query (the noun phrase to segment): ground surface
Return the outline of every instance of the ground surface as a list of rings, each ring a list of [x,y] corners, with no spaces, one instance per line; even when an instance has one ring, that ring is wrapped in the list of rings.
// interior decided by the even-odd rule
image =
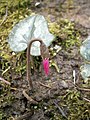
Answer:
[[[27,82],[26,81],[26,74],[20,78],[13,79],[12,84],[12,89],[10,88],[11,93],[14,95],[15,100],[9,105],[6,104],[8,103],[3,103],[3,108],[5,113],[11,117],[8,119],[19,120],[67,120],[65,119],[72,120],[89,120],[90,118],[90,108],[89,110],[90,105],[87,99],[86,101],[85,98],[90,99],[90,91],[82,89],[81,90],[82,85],[84,86],[82,78],[80,74],[80,67],[83,62],[83,60],[79,52],[79,48],[78,47],[74,45],[75,46],[71,47],[67,50],[66,50],[62,48],[52,59],[56,64],[58,67],[59,71],[54,67],[50,67],[50,73],[48,77],[47,77],[43,74],[45,73],[40,71],[32,75],[31,79],[33,80],[34,91],[30,91],[28,90],[29,86]],[[69,20],[74,22],[76,26],[77,27],[75,28],[80,30],[81,37],[80,39],[81,41],[85,38],[90,34],[90,4],[90,0],[74,0],[74,2],[67,3],[65,0],[50,0],[50,2],[47,2],[47,0],[43,1],[41,1],[40,5],[36,7],[35,6],[36,1],[32,2],[31,7],[31,8],[34,12],[43,14],[45,16],[49,15],[48,16],[52,22],[56,21],[59,17],[68,18]],[[73,70],[75,70],[76,74],[76,87],[73,83]],[[88,84],[86,88],[90,88],[90,84],[89,86]],[[25,95],[25,90],[26,92],[29,96]],[[79,114],[79,110],[76,108],[80,109],[80,113]],[[5,117],[3,120],[6,119]],[[82,108],[85,107],[84,109]]]

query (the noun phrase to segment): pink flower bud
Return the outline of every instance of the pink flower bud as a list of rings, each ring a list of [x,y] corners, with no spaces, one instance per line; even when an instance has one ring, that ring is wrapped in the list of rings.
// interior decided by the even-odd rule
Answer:
[[[43,59],[43,65],[45,74],[48,76],[49,72],[49,60],[50,59],[47,58]]]

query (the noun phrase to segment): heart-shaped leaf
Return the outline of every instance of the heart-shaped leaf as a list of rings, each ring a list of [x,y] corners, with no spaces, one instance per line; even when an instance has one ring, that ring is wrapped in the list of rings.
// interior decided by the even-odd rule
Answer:
[[[41,39],[47,47],[49,46],[54,39],[54,36],[50,33],[49,32],[47,22],[43,16],[41,15],[32,15],[34,16],[30,16],[21,21],[13,27],[13,28],[10,34],[9,35],[8,43],[10,44],[10,47],[13,51],[18,52],[25,50],[30,42],[30,40],[35,39]],[[30,54],[36,56],[37,56],[41,55],[40,50],[40,44],[37,40],[36,42],[32,43]]]

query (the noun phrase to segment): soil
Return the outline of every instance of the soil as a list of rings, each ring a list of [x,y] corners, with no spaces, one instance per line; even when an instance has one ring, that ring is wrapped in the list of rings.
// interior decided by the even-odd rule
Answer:
[[[80,73],[80,67],[83,62],[82,58],[79,53],[79,48],[76,47],[78,46],[74,46],[70,48],[67,51],[62,49],[59,52],[53,59],[56,63],[60,70],[58,73],[57,71],[54,67],[50,67],[50,72],[49,76],[45,76],[43,71],[42,73],[39,71],[34,74],[31,75],[31,79],[33,80],[33,90],[30,90],[26,78],[26,76],[21,77],[23,78],[13,80],[12,87],[17,89],[12,89],[12,94],[14,94],[16,99],[10,107],[5,107],[5,112],[6,110],[8,115],[14,116],[13,119],[18,120],[50,120],[50,119],[53,115],[52,113],[56,111],[53,109],[48,110],[47,108],[48,108],[53,105],[55,105],[54,106],[58,113],[62,114],[63,118],[64,119],[68,119],[68,110],[66,106],[64,106],[63,110],[58,106],[58,102],[60,102],[60,96],[65,96],[67,92],[67,90],[71,90],[78,89],[73,83],[73,72],[75,69],[76,75],[76,85],[80,85],[84,81],[79,81],[82,79]],[[72,4],[71,2],[69,7],[66,1],[67,0],[50,0],[49,2],[42,0],[39,5],[35,7],[35,4],[37,1],[32,2],[32,4],[31,8],[34,12],[43,14],[45,16],[49,16],[51,20],[51,21],[55,21],[60,17],[64,18],[68,18],[71,21],[75,22],[77,30],[78,29],[80,29],[82,37],[81,40],[82,40],[87,37],[90,33],[90,0],[74,0]]]
[[[28,91],[29,87],[26,83],[26,78],[24,78],[21,80],[14,80],[12,81],[16,83],[12,86],[17,88],[17,90],[13,92],[16,95],[17,101],[14,103],[13,104],[14,113],[17,114],[25,114],[26,109],[29,109],[31,104],[33,107],[37,106],[41,106],[40,109],[41,110],[35,110],[34,113],[29,114],[29,117],[28,115],[26,115],[25,120],[27,116],[27,120],[49,120],[52,115],[51,115],[53,111],[49,111],[45,110],[51,105],[55,103],[53,102],[57,103],[60,101],[60,97],[59,99],[58,96],[62,96],[66,95],[68,89],[74,89],[75,87],[73,83],[73,77],[72,73],[74,69],[76,72],[76,82],[77,84],[80,83],[80,73],[79,69],[81,64],[81,59],[79,54],[77,48],[73,48],[72,53],[69,54],[69,53],[63,50],[59,52],[53,60],[57,63],[57,64],[60,71],[61,72],[57,73],[56,69],[51,67],[50,69],[50,73],[48,77],[45,76],[44,73],[40,73],[40,72],[35,75],[31,77],[33,81],[34,91]],[[31,97],[26,99],[24,94],[23,93],[25,90],[27,94]],[[21,118],[21,117],[17,119],[16,120],[22,119]],[[66,117],[67,113],[67,111],[65,115]],[[74,55],[73,53],[74,51]],[[28,86],[28,90],[27,88]],[[48,113],[49,112],[51,113]],[[31,118],[30,116],[31,115]]]

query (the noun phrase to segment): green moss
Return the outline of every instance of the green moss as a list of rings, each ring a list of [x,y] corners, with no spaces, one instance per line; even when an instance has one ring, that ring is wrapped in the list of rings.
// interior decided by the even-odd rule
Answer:
[[[0,110],[0,120],[6,120],[6,115],[2,112],[4,111]]]
[[[75,28],[75,24],[66,19],[60,19],[56,21],[58,22],[57,23],[55,22],[56,23],[51,23],[49,24],[50,30],[56,37],[56,43],[60,45],[65,49],[70,48],[70,47],[75,45],[79,46],[80,44],[80,37],[79,30],[78,32]]]
[[[64,103],[67,107],[69,112],[68,113],[68,120],[76,120],[74,119],[81,120],[88,120],[90,117],[90,109],[89,111],[90,105],[88,101],[87,103],[84,99],[83,101],[83,97],[81,93],[82,92],[80,92],[76,90],[68,90],[66,95],[62,97],[62,99]]]
[[[8,76],[7,80],[8,79],[12,76],[10,75],[11,73],[11,69],[13,74],[13,72],[16,73],[24,74],[25,73],[26,63],[26,53],[24,52],[19,53],[15,53],[11,51],[7,42],[8,36],[11,30],[16,23],[26,17],[32,13],[30,9],[29,10],[27,5],[29,5],[30,3],[30,1],[26,0],[21,1],[23,2],[16,0],[12,5],[12,0],[9,0],[8,3],[8,4],[4,1],[0,1],[1,5],[0,3],[0,14],[1,16],[0,23],[3,23],[0,26],[0,43],[3,43],[1,44],[0,45],[0,58],[1,56],[0,63],[0,67],[1,71],[0,75],[2,72],[3,76],[7,77]],[[8,6],[7,12],[8,10],[8,15],[5,20],[4,22],[3,19],[5,18],[6,6]],[[29,4],[28,3],[29,1]]]

